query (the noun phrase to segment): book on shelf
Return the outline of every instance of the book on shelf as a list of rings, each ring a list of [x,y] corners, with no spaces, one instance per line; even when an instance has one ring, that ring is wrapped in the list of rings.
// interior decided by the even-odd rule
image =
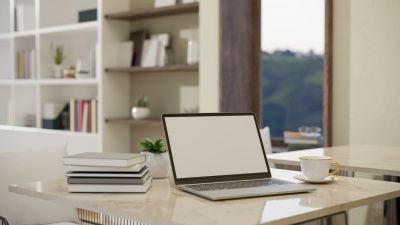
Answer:
[[[316,148],[321,147],[323,144],[323,138],[320,133],[304,133],[288,131],[284,131],[284,142],[289,145],[288,146],[288,151],[299,150],[305,149]]]
[[[156,65],[161,67],[166,65],[165,61],[166,53],[166,49],[169,45],[170,39],[170,35],[167,33],[161,33],[159,34],[154,34],[150,36],[150,39],[154,39],[158,41],[159,43],[157,52],[158,52]]]
[[[133,41],[133,49],[132,66],[140,66],[141,64],[142,53],[143,43],[146,37],[147,33],[145,30],[137,30],[139,31],[134,31],[130,33],[130,40]]]
[[[28,51],[24,51],[24,79],[29,79],[29,56]]]
[[[98,104],[96,99],[71,99],[69,104],[73,107],[70,107],[70,130],[73,131],[79,132],[98,133],[98,112],[97,107]]]
[[[322,145],[316,144],[288,144],[287,149],[289,151],[293,151],[309,149],[319,148],[323,146]]]
[[[74,114],[75,110],[75,103],[74,99],[71,99],[70,102],[70,114],[69,112],[70,118],[70,131],[75,131],[75,112]]]
[[[63,121],[63,113],[66,112],[70,111],[69,107],[69,103],[51,102],[45,102],[43,108],[42,127],[46,129],[55,129],[59,130],[68,129],[68,123],[64,124]]]
[[[79,11],[78,14],[78,21],[79,23],[92,21],[96,21],[97,19],[97,9],[89,9],[91,10],[87,10]]]
[[[144,154],[126,153],[109,153],[89,152],[85,152],[64,157],[64,164],[67,165],[93,166],[104,166],[123,167],[127,167],[142,163],[146,161],[146,157]]]
[[[85,100],[77,100],[78,102],[78,131],[82,132],[84,130],[82,130],[83,114]]]
[[[127,41],[123,42],[117,43],[115,51],[116,56],[115,59],[115,66],[118,67],[130,67],[132,63],[134,45],[133,41]]]
[[[91,132],[94,133],[98,133],[97,128],[97,120],[98,116],[97,107],[97,101],[94,99],[92,99],[91,102]]]
[[[35,28],[35,8],[34,4],[17,4],[16,7],[16,15],[15,17],[16,21],[15,26],[16,24],[16,31],[22,31],[31,30]]]
[[[23,68],[24,68],[23,61],[23,53],[24,52],[20,51],[16,54],[18,54],[18,79],[23,79],[23,73],[24,75]]]
[[[143,167],[140,171],[135,172],[117,171],[114,170],[115,167],[111,169],[113,170],[103,171],[68,171],[66,174],[67,177],[129,177],[133,178],[138,177],[142,177],[147,173],[148,169],[147,167]],[[121,168],[126,168],[124,167],[118,167]],[[85,166],[87,167],[92,167],[90,166]],[[84,166],[80,166],[83,167],[85,167]]]
[[[317,144],[320,142],[316,139],[317,140],[307,139],[284,139],[284,142],[287,144]]]
[[[68,188],[69,192],[127,192],[125,193],[132,192],[145,192],[149,189],[152,184],[152,179],[150,176],[144,183],[143,185],[129,184],[68,184]]]
[[[140,163],[129,167],[114,167],[106,166],[108,167],[98,166],[71,166],[73,165],[68,166],[68,171],[73,172],[134,172],[138,173],[138,172],[142,173],[142,171],[141,171],[144,167],[144,163]]]
[[[141,177],[68,177],[67,179],[67,183],[70,184],[126,184],[143,185],[145,182],[150,176],[148,172]]]
[[[88,102],[86,101],[84,101],[83,107],[82,120],[81,131],[84,132],[88,132],[88,128],[87,130],[88,124],[87,125],[88,121]]]
[[[28,50],[24,50],[17,52],[17,63],[18,75],[18,79],[35,79],[36,77],[36,53],[35,49],[32,49]]]
[[[28,127],[36,127],[36,114],[28,114],[27,116],[26,114],[25,121],[25,126]]]
[[[31,73],[30,74],[30,79],[35,79],[36,77],[36,54],[35,49],[31,49],[29,53],[30,55],[29,54],[30,60],[30,67],[29,65]]]
[[[87,112],[88,116],[86,124],[87,125],[86,132],[91,133],[92,133],[91,130],[91,100],[90,100],[86,102],[87,106]]]
[[[159,54],[160,46],[160,42],[156,39],[151,39],[147,40],[144,40],[142,50],[141,58],[141,62],[140,66],[143,67],[153,67],[157,66],[157,59]]]
[[[89,52],[89,60],[88,77],[91,78],[95,78],[96,76],[96,55],[99,51],[98,48],[98,44],[96,44]]]

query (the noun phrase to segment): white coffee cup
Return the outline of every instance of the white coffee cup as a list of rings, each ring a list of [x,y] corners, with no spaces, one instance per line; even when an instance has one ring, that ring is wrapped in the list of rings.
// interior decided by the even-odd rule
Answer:
[[[332,161],[332,157],[328,156],[301,156],[300,158],[299,156],[301,167],[301,169],[306,179],[311,180],[323,180],[327,177],[332,175],[338,172],[340,168],[340,167],[339,163],[335,162],[330,162]],[[337,165],[337,169],[331,173],[329,173],[330,165]]]

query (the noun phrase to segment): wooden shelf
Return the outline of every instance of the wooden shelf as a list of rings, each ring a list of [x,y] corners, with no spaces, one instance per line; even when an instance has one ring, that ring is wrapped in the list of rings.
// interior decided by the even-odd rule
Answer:
[[[197,12],[199,11],[199,6],[198,1],[194,3],[182,4],[178,4],[173,6],[158,8],[153,8],[133,11],[117,13],[109,14],[105,15],[106,20],[107,19],[124,20],[130,20],[141,19],[159,17],[173,15],[188,13]]]
[[[105,70],[106,72],[121,73],[141,73],[160,72],[170,72],[189,71],[198,71],[199,67],[198,63],[195,65],[173,65],[162,67],[136,67],[116,68],[106,68]]]
[[[162,125],[161,119],[153,119],[135,120],[131,118],[107,118],[106,117],[105,122],[110,123],[120,124],[135,125],[148,125],[153,126],[158,125]]]

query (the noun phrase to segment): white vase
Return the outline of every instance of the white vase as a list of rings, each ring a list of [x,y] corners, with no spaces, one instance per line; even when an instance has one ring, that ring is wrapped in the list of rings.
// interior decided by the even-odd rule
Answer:
[[[55,64],[57,65],[53,65],[53,77],[56,78],[61,78],[63,77],[62,70],[62,65]]]
[[[188,42],[187,57],[187,62],[190,66],[191,65],[199,63],[199,45],[197,41],[193,40],[189,40]]]
[[[146,107],[133,107],[131,113],[132,113],[132,117],[137,120],[145,119],[149,117],[150,113],[150,109]]]
[[[148,168],[151,177],[156,179],[159,178],[166,178],[168,174],[170,167],[170,163],[168,155],[168,153],[155,154],[148,152],[143,152],[141,153],[146,155],[146,160],[145,164]]]

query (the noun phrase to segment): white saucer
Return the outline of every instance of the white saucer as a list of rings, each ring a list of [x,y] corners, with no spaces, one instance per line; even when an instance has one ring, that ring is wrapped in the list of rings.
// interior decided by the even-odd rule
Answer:
[[[328,183],[332,181],[333,181],[334,176],[329,176],[324,179],[325,180],[312,180],[306,179],[304,175],[303,174],[300,174],[293,176],[293,178],[303,181],[311,183]]]

